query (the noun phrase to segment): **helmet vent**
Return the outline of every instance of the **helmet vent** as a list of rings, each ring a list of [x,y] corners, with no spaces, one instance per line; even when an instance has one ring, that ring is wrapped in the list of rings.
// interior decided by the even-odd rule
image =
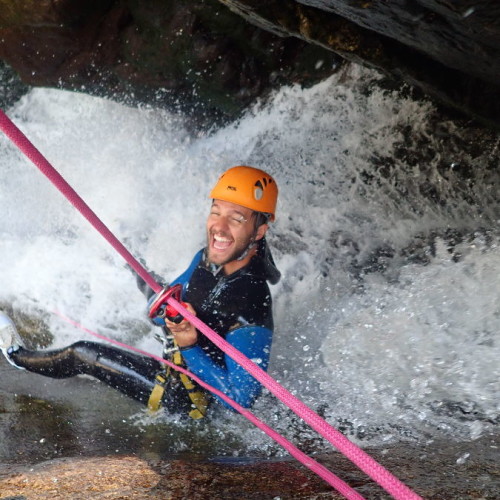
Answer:
[[[264,194],[264,188],[261,181],[260,180],[256,182],[254,186],[254,198],[257,200],[261,200]]]

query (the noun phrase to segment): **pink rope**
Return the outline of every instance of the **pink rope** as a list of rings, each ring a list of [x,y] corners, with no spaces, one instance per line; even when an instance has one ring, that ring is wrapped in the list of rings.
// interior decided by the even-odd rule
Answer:
[[[195,381],[201,386],[218,396],[282,446],[295,458],[327,482],[339,492],[347,498],[354,500],[364,500],[364,498],[346,483],[322,465],[304,453],[289,441],[255,416],[255,415],[219,390],[206,383],[194,374],[186,369],[156,355],[110,338],[90,330],[79,323],[67,317],[58,311],[53,311],[62,319],[83,331],[103,340],[121,347],[152,358],[188,376]]]
[[[84,201],[59,173],[45,158],[14,123],[10,119],[1,109],[0,112],[0,128],[9,138],[48,179],[99,232],[145,281],[157,294],[162,288],[104,224]]]
[[[168,303],[174,307],[215,344],[250,373],[263,385],[288,406],[299,416],[395,498],[399,500],[416,500],[421,498],[392,474],[360,448],[351,442],[316,413],[288,391],[263,370],[222,338],[173,298],[169,298]],[[4,132],[18,147],[101,234],[108,241],[156,293],[162,289],[143,267],[109,230],[71,187],[6,115],[0,109],[0,127]]]
[[[170,298],[169,303],[200,331],[208,337],[215,345],[221,349],[235,361],[246,369],[256,379],[329,442],[392,495],[397,499],[417,500],[421,498],[391,473],[360,448],[350,441],[341,433],[329,424],[321,417],[277,382],[270,375],[235,348],[174,299]]]

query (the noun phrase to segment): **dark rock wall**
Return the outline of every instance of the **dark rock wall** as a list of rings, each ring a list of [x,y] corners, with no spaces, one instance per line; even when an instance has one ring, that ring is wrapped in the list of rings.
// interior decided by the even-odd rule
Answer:
[[[339,58],[379,69],[397,83],[406,82],[445,104],[495,127],[500,126],[500,2],[493,0],[196,0],[188,2],[169,0],[39,0],[0,0],[0,59],[12,67],[26,84],[81,90],[103,96],[189,111],[211,117],[233,118],[249,104],[279,85],[291,83],[312,84],[328,76],[339,66]]]
[[[460,0],[446,1],[424,0],[359,1],[333,0],[301,0],[297,3],[317,8],[338,15],[364,28],[397,41],[421,52],[446,66],[497,84],[500,71],[500,3],[492,0]]]
[[[232,10],[257,25],[283,35],[292,35],[329,49],[348,60],[378,69],[397,81],[410,83],[445,104],[496,127],[500,126],[500,4],[494,0],[458,0],[453,2],[426,0],[417,1],[401,0],[380,1],[332,0],[219,0]]]
[[[214,0],[183,2],[168,0],[134,0],[112,1],[66,0],[33,2],[0,0],[0,57],[16,70],[25,83],[86,91],[94,94],[171,108],[176,106],[184,111],[208,111],[210,116],[233,117],[247,105],[270,89],[283,83],[296,82],[304,84],[313,83],[329,75],[341,59],[335,54],[295,38],[283,38],[255,27]]]

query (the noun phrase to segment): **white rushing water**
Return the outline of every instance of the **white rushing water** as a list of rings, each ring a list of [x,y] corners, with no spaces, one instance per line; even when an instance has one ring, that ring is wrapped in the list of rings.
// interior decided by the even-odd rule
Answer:
[[[308,89],[285,88],[236,123],[205,134],[189,134],[180,118],[159,110],[135,109],[80,94],[44,89],[33,90],[7,112],[15,122],[127,247],[167,280],[183,271],[196,251],[204,244],[204,221],[209,207],[208,192],[220,173],[231,165],[250,164],[270,171],[280,186],[279,212],[269,238],[283,280],[272,288],[275,304],[275,336],[270,373],[354,439],[376,440],[437,438],[474,439],[487,432],[498,417],[498,374],[500,314],[500,269],[497,140],[471,152],[466,132],[453,122],[432,123],[433,106],[376,87],[376,75],[357,69]],[[0,205],[2,216],[0,228],[0,302],[45,318],[54,334],[54,346],[61,346],[86,336],[50,314],[58,309],[88,327],[157,353],[158,347],[144,318],[145,304],[132,276],[116,253],[4,136],[0,138]],[[249,448],[262,449],[269,442],[237,416],[220,415],[218,429],[238,429]],[[255,408],[291,436],[290,421],[267,394]]]

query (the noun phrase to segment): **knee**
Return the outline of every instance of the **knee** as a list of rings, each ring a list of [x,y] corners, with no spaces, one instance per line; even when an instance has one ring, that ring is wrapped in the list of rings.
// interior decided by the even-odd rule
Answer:
[[[86,364],[92,364],[96,362],[99,356],[100,348],[100,344],[88,341],[78,341],[68,346],[67,350],[69,350],[75,360],[82,362]]]

